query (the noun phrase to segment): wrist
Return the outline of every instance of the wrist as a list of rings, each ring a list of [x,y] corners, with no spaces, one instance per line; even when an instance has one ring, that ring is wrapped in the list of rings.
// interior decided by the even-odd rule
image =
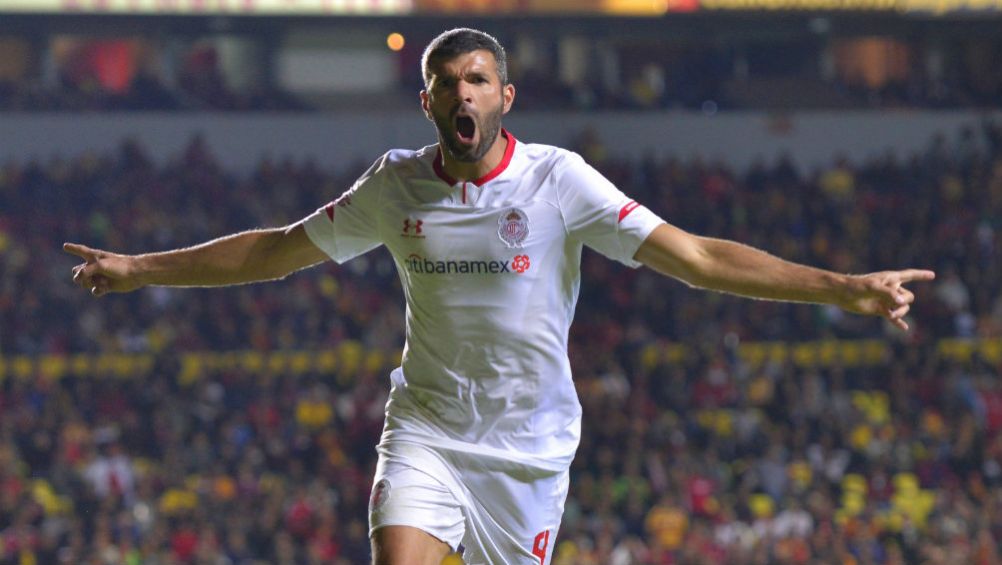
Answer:
[[[155,277],[155,270],[153,267],[153,262],[150,255],[140,255],[136,256],[123,256],[123,259],[126,263],[126,271],[128,278],[132,280],[139,288],[156,284]]]
[[[844,308],[849,307],[862,292],[864,284],[861,275],[841,274],[837,274],[836,287],[836,298],[835,305]]]

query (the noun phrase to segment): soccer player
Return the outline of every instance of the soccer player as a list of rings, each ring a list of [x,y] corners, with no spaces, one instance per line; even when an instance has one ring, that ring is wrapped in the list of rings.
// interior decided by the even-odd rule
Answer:
[[[383,244],[392,252],[406,297],[406,342],[401,366],[393,371],[369,513],[374,562],[379,565],[435,565],[462,543],[467,563],[548,565],[568,489],[569,466],[579,442],[581,410],[572,381],[566,347],[579,287],[581,250],[586,245],[633,268],[643,265],[694,286],[757,298],[834,304],[852,312],[880,316],[907,331],[904,317],[915,297],[903,283],[933,279],[932,271],[906,270],[850,276],[794,264],[738,243],[696,236],[672,226],[618,190],[576,154],[554,147],[522,142],[500,125],[515,99],[515,87],[508,81],[505,51],[492,36],[471,29],[453,29],[432,40],[422,58],[425,88],[420,94],[421,107],[438,132],[438,143],[416,150],[390,150],[343,195],[292,226],[234,234],[183,250],[127,256],[68,243],[65,250],[85,260],[73,269],[73,281],[97,296],[149,286],[218,286],[277,279],[329,259],[341,263]]]

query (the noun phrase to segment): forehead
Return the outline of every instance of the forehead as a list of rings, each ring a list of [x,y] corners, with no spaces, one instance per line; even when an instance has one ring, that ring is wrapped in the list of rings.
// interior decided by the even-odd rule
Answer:
[[[474,73],[487,73],[497,75],[497,63],[492,52],[484,49],[480,49],[447,58],[436,58],[428,61],[428,70],[430,77],[455,75],[459,76]]]

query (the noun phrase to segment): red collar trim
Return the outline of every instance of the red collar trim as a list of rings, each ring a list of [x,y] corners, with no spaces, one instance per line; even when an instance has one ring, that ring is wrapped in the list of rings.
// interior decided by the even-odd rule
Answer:
[[[513,155],[515,147],[517,141],[515,137],[502,127],[501,133],[508,141],[503,158],[495,168],[480,178],[470,181],[479,187],[500,175],[509,165]],[[435,158],[433,162],[433,167],[434,171],[439,178],[450,185],[455,185],[458,181],[447,173],[444,169],[441,148],[439,147]]]

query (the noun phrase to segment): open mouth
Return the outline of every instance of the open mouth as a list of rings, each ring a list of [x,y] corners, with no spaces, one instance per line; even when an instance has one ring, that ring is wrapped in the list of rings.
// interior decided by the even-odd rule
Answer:
[[[457,135],[461,141],[468,143],[472,142],[476,133],[476,125],[473,119],[468,116],[457,116],[456,121],[456,129]]]

